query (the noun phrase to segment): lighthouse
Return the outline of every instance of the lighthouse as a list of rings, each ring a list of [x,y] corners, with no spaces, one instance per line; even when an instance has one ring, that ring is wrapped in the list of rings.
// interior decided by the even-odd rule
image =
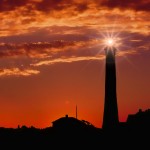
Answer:
[[[105,129],[113,129],[118,127],[119,123],[118,111],[117,100],[116,82],[116,61],[115,63],[116,48],[115,48],[111,46],[109,48],[109,46],[105,48],[106,58],[105,75],[105,91],[104,106],[103,121],[102,128]]]

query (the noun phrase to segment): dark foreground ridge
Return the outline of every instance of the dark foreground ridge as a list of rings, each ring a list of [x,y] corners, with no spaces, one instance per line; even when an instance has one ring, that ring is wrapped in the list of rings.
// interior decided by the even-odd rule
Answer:
[[[14,149],[36,149],[40,148],[45,149],[82,149],[112,149],[116,148],[121,149],[140,148],[144,149],[149,147],[150,125],[150,111],[149,109],[145,111],[140,110],[135,114],[129,115],[126,122],[120,122],[118,127],[112,130],[106,130],[99,128],[95,127],[87,121],[83,120],[79,120],[75,118],[66,116],[54,121],[52,127],[48,127],[43,129],[39,129],[34,127],[29,127],[24,126],[16,128],[17,129],[11,128],[6,128],[0,127],[0,145],[5,149],[9,148]]]

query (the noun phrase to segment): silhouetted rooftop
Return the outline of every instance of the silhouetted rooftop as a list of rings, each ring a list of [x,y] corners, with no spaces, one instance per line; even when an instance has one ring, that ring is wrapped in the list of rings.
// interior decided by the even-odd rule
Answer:
[[[79,120],[76,118],[72,117],[68,117],[68,115],[64,116],[66,117],[62,117],[52,122],[52,127],[59,128],[80,128],[90,126],[92,126],[92,124],[91,124],[87,121],[83,120]]]

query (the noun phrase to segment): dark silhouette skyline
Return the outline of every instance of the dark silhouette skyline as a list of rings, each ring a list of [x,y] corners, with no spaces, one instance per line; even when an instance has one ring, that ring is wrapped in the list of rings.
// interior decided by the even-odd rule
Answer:
[[[103,123],[102,128],[105,129],[110,129],[118,127],[119,123],[118,112],[117,100],[116,83],[116,64],[115,60],[116,50],[114,47],[106,47],[105,49],[106,55],[105,78],[105,97],[104,106]]]
[[[143,149],[147,148],[149,142],[150,129],[149,124],[150,126],[150,112],[148,108],[148,110],[140,112],[130,115],[129,120],[128,118],[126,122],[120,123],[118,127],[113,130],[105,130],[101,128],[97,128],[93,126],[87,121],[83,120],[79,120],[73,117],[66,116],[58,119],[54,121],[52,127],[47,127],[43,129],[36,128],[32,126],[30,127],[23,126],[16,128],[0,128],[0,142],[1,146],[5,147],[5,149],[10,148],[20,149],[21,148],[30,149],[28,148],[36,149],[40,148],[45,149],[50,149],[54,148],[65,149],[89,149],[89,148],[94,150],[99,149],[105,149],[114,148],[118,148],[120,149],[139,148],[141,145]]]

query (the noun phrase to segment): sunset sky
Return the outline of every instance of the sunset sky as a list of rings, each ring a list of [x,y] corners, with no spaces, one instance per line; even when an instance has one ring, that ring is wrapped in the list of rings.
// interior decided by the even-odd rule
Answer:
[[[76,104],[78,107],[78,119],[83,119],[88,121],[97,127],[101,127],[103,118],[105,75],[105,54],[104,49],[105,45],[105,41],[108,37],[112,37],[116,41],[117,54],[116,58],[117,76],[117,92],[119,116],[119,121],[126,121],[128,114],[136,113],[140,108],[143,110],[150,108],[150,14],[150,0],[0,0],[0,127],[11,127],[15,128],[19,125],[34,126],[38,128],[44,128],[52,125],[52,121],[64,116],[67,114],[72,117],[75,117]]]

